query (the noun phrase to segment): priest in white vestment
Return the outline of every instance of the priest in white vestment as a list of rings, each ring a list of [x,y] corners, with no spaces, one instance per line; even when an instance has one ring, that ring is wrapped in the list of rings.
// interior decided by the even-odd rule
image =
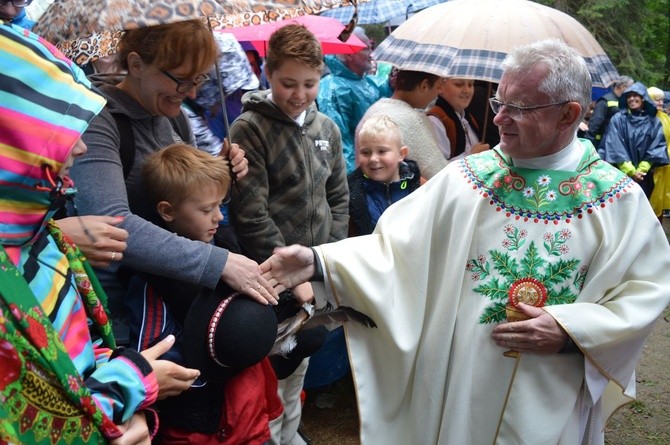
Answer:
[[[507,56],[500,85],[491,103],[502,141],[493,149],[452,163],[429,182],[384,212],[373,234],[311,248],[296,246],[280,248],[261,268],[279,288],[322,278],[324,291],[335,304],[350,306],[370,316],[379,328],[371,329],[354,324],[345,326],[361,419],[362,444],[473,444],[604,444],[604,424],[614,409],[635,397],[635,367],[653,325],[670,301],[670,246],[641,188],[621,172],[602,161],[589,141],[576,139],[576,131],[590,101],[591,83],[586,63],[576,51],[553,39],[519,48]]]

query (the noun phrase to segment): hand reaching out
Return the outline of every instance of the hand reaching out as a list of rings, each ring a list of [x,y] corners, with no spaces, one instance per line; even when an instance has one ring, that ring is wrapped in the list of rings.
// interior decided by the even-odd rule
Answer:
[[[229,252],[227,261],[221,275],[222,280],[232,288],[247,295],[256,301],[262,304],[271,304],[276,305],[278,300],[278,295],[277,291],[260,272],[258,264],[254,261],[242,255]]]
[[[274,285],[276,290],[280,292],[288,288],[294,288],[300,284],[307,282],[315,273],[314,254],[310,248],[298,245],[291,245],[291,246],[276,248],[272,256],[260,265],[261,272],[271,285]]]
[[[141,352],[142,356],[149,362],[157,378],[159,388],[158,401],[171,396],[177,395],[189,388],[200,374],[200,371],[184,367],[168,360],[161,360],[157,358],[167,352],[174,344],[175,339],[173,335],[170,335],[152,347]]]

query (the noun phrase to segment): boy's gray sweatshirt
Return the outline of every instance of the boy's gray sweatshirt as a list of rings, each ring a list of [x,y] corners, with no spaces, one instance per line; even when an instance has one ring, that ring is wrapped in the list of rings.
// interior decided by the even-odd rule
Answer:
[[[227,260],[228,251],[203,242],[186,239],[166,230],[151,222],[156,216],[152,205],[143,192],[141,168],[148,155],[172,143],[182,141],[168,117],[151,115],[136,101],[124,92],[113,86],[121,79],[109,75],[92,77],[94,84],[108,101],[107,105],[92,122],[82,138],[89,150],[86,154],[78,158],[70,171],[78,191],[75,202],[79,215],[99,215],[124,216],[124,221],[118,226],[128,231],[129,236],[122,264],[135,270],[167,277],[213,289],[216,285]],[[117,278],[118,262],[109,267],[95,271],[109,297],[109,306],[114,320],[115,336],[122,341],[127,333],[123,303],[126,290]],[[132,170],[125,182],[120,155],[120,138],[116,122],[111,112],[125,114],[130,118],[135,146],[135,157]],[[189,131],[187,143],[195,144],[193,134]]]

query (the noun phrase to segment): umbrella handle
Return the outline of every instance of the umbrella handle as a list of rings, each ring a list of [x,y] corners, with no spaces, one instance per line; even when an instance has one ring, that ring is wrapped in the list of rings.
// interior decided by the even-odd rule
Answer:
[[[491,97],[492,93],[492,83],[488,81],[488,86],[486,99],[485,104],[485,111],[483,123],[483,128],[481,142],[485,142],[486,141],[486,137],[488,126],[488,121],[489,109],[488,98]]]
[[[230,133],[229,120],[228,118],[225,100],[226,100],[225,93],[223,87],[223,82],[221,78],[219,66],[219,49],[217,43],[217,55],[215,59],[215,72],[220,98],[222,109],[222,114],[226,136],[231,144]],[[207,16],[207,20],[208,26],[211,32],[214,32],[212,26],[210,19],[210,16]]]

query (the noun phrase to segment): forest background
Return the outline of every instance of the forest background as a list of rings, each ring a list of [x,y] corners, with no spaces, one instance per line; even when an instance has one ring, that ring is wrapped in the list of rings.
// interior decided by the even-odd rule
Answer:
[[[589,30],[603,48],[621,75],[628,75],[648,86],[655,86],[667,91],[670,90],[670,0],[536,0],[537,3],[546,5],[566,13],[576,19]],[[369,35],[376,43],[380,43],[389,33],[388,27],[381,25],[363,25]]]

